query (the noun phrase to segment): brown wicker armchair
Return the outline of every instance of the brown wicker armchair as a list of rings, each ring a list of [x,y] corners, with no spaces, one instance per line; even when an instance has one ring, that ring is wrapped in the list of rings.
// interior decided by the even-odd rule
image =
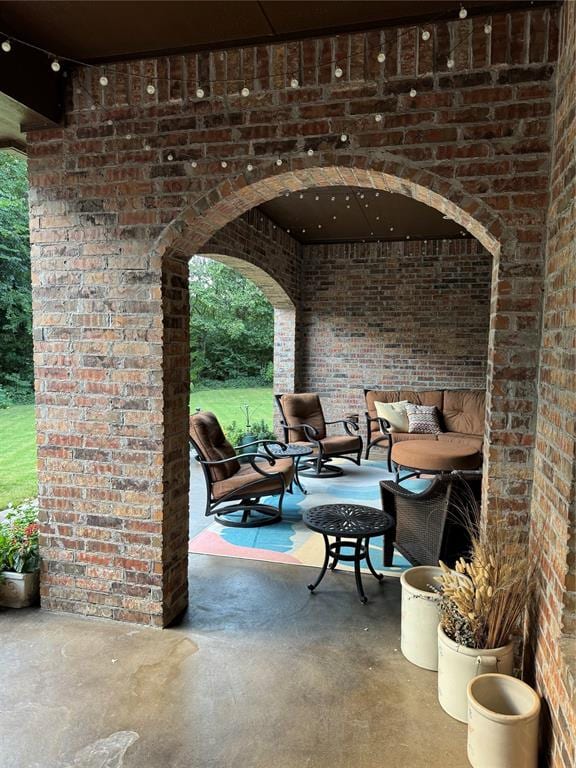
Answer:
[[[384,534],[384,566],[391,566],[394,547],[413,565],[437,565],[441,559],[451,567],[459,557],[466,554],[470,546],[470,532],[477,523],[481,489],[481,475],[477,473],[458,474],[453,473],[436,476],[423,492],[414,492],[392,481],[380,481],[383,510],[393,517],[396,525]]]
[[[237,527],[255,527],[281,521],[283,495],[291,486],[294,474],[294,465],[291,458],[277,458],[268,451],[266,446],[279,443],[267,440],[250,443],[254,452],[241,455],[250,463],[240,464],[235,450],[226,438],[216,417],[211,412],[197,412],[190,417],[190,442],[196,452],[196,460],[201,464],[206,482],[207,495],[205,515],[215,515],[220,524]],[[279,496],[277,505],[259,503],[262,496]],[[227,516],[238,512],[242,513],[240,521]]]
[[[300,462],[299,474],[316,477],[325,476],[339,476],[343,474],[342,469],[336,466],[329,466],[329,462],[335,457],[344,458],[360,466],[363,443],[361,436],[353,433],[359,430],[357,420],[351,418],[327,422],[324,417],[321,401],[317,394],[303,393],[301,394],[280,394],[275,396],[281,415],[285,442],[297,443],[307,442],[312,444],[314,455],[311,459]],[[343,424],[346,435],[328,435],[326,426]]]

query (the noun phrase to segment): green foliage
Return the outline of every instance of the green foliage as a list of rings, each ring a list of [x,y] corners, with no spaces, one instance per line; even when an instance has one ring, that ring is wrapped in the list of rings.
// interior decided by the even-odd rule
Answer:
[[[193,383],[208,379],[220,382],[243,377],[261,378],[261,371],[269,365],[273,355],[273,308],[257,286],[236,271],[218,262],[197,256],[191,262],[190,279],[191,315],[190,319],[191,377]]]
[[[0,525],[0,571],[10,571],[20,573],[29,573],[35,571],[39,565],[38,516],[37,505],[28,501],[6,514],[5,519]]]
[[[275,434],[264,420],[262,419],[248,426],[239,425],[235,420],[230,425],[224,429],[227,438],[231,445],[236,446],[240,445],[242,438],[248,435],[252,436],[256,440],[276,440],[277,438]]]
[[[6,389],[0,385],[0,409],[5,409],[13,403]]]
[[[264,387],[270,383],[264,381],[264,376],[243,376],[223,381],[219,381],[212,379],[203,378],[192,386],[191,398],[193,399],[195,394],[208,391],[216,390],[220,391],[230,389],[251,389]]]
[[[20,402],[30,396],[33,387],[31,290],[27,190],[27,173],[25,160],[10,153],[0,151],[0,383],[7,391],[13,401]]]

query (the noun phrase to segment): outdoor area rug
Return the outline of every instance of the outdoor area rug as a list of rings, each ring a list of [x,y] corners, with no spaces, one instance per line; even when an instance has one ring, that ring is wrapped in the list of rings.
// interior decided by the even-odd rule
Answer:
[[[393,478],[382,461],[366,461],[359,467],[343,460],[336,460],[346,473],[343,477],[321,479],[302,477],[302,483],[308,492],[305,496],[296,487],[293,494],[287,493],[284,498],[282,522],[255,528],[235,528],[224,526],[214,521],[190,541],[189,548],[190,553],[212,555],[316,567],[320,569],[324,558],[324,544],[321,534],[312,531],[305,526],[302,520],[302,511],[315,506],[336,503],[353,503],[381,508],[379,481]],[[377,571],[389,575],[399,576],[410,564],[403,556],[395,551],[392,568],[383,568],[383,537],[375,537],[370,540],[370,553],[372,562]],[[429,482],[424,479],[411,479],[402,483],[412,490],[422,490]],[[339,562],[338,569],[353,571],[353,563]]]

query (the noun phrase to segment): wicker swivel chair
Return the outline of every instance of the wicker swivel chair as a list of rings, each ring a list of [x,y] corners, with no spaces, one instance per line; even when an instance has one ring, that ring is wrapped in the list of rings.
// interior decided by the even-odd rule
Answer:
[[[395,526],[384,534],[384,566],[392,566],[394,546],[413,565],[437,565],[440,559],[451,567],[457,559],[467,553],[471,544],[470,533],[478,521],[481,480],[480,474],[471,473],[466,475],[453,473],[436,476],[423,492],[413,492],[392,481],[380,481],[382,508],[395,520]]]
[[[357,420],[345,419],[327,422],[324,417],[319,395],[310,393],[300,394],[279,394],[275,396],[281,415],[285,442],[298,443],[306,442],[311,443],[314,450],[313,458],[300,462],[299,474],[316,477],[325,476],[339,476],[344,474],[341,468],[328,465],[333,458],[345,458],[360,466],[363,446],[362,436],[353,433],[359,430]],[[326,426],[343,424],[346,435],[328,435]]]
[[[276,441],[263,440],[248,444],[255,452],[241,455],[250,463],[240,464],[235,450],[226,438],[216,417],[211,412],[197,412],[190,417],[190,442],[196,453],[196,460],[202,465],[207,493],[205,515],[215,515],[220,524],[236,527],[255,527],[281,521],[283,496],[293,481],[294,466],[291,458],[276,458],[265,449]],[[259,503],[262,496],[279,496],[277,505]],[[240,521],[227,516],[242,511]],[[258,452],[259,447],[264,453]]]

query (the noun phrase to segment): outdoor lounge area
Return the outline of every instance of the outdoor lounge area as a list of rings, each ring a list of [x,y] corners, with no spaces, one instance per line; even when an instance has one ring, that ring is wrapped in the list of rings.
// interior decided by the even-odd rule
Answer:
[[[576,768],[576,2],[544,0],[261,2],[0,0],[0,395],[0,768],[271,768]],[[34,456],[36,469],[26,468],[17,419],[25,407]]]

